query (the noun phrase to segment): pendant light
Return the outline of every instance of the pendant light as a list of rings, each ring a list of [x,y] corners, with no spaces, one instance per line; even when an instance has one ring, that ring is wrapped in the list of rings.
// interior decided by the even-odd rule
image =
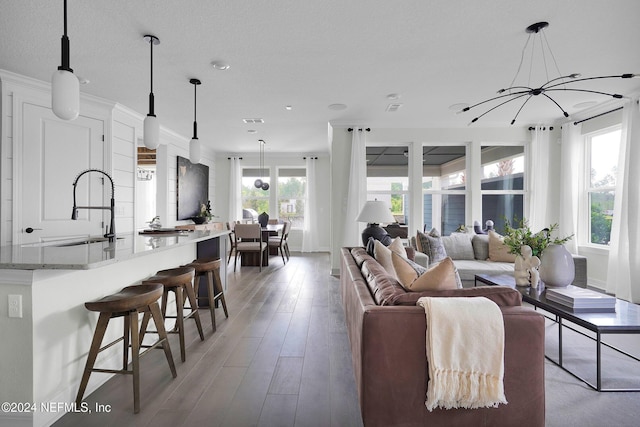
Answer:
[[[77,118],[79,114],[79,82],[77,77],[73,74],[73,70],[70,68],[69,41],[67,34],[67,1],[64,0],[64,33],[61,40],[61,64],[52,76],[52,109],[55,115],[64,120],[73,120]]]
[[[152,35],[145,35],[144,38],[150,45],[151,54],[150,59],[150,83],[149,106],[149,112],[144,121],[144,145],[149,149],[156,149],[159,145],[159,122],[155,114],[154,107],[153,80],[153,46],[161,43],[158,38]]]
[[[189,155],[190,161],[194,164],[199,163],[201,158],[201,147],[200,142],[197,136],[197,123],[196,119],[197,115],[197,101],[196,92],[197,86],[201,84],[200,80],[194,78],[189,80],[194,86],[194,113],[193,132],[193,136],[190,142],[189,147]]]
[[[269,189],[269,183],[263,181],[264,169],[263,170],[264,154],[264,146],[266,143],[263,139],[258,140],[258,141],[260,145],[260,170],[261,178],[255,180],[254,185],[255,187],[260,189],[260,188],[265,191]]]

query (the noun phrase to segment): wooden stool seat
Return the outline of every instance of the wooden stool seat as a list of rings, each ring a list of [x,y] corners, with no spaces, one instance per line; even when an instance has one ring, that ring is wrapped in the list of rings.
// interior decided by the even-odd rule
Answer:
[[[175,328],[167,333],[177,333],[179,336],[181,356],[182,362],[186,361],[185,337],[184,328],[184,320],[191,318],[195,320],[199,335],[201,340],[204,340],[204,336],[198,310],[196,297],[194,292],[193,283],[195,272],[194,267],[179,267],[159,271],[153,276],[142,282],[145,283],[159,283],[163,285],[162,302],[161,308],[163,319],[176,318]],[[176,316],[168,316],[166,313],[169,292],[175,292]],[[142,321],[145,327],[150,317],[149,316],[145,315]],[[189,306],[184,306],[187,299],[189,300]],[[184,312],[185,308],[189,311],[186,315]]]
[[[139,358],[148,350],[162,344],[173,378],[177,377],[176,371],[161,312],[157,301],[163,294],[163,285],[156,283],[147,283],[140,285],[129,286],[114,294],[106,296],[98,300],[85,303],[85,307],[89,310],[100,313],[85,366],[75,403],[80,407],[90,376],[92,372],[127,374],[133,374],[134,413],[138,413],[140,409],[139,386]],[[94,366],[98,353],[110,347],[123,340],[123,366],[121,370],[95,368]],[[145,351],[141,353],[142,341],[148,321],[143,323],[138,330],[138,315],[142,311],[145,317],[152,317],[157,328],[159,339]],[[124,317],[124,335],[101,348],[102,343],[110,318]],[[131,346],[132,362],[132,369],[128,370],[128,362],[129,346]]]
[[[204,299],[208,301],[210,311],[212,327],[214,332],[216,331],[216,326],[214,309],[218,299],[222,304],[225,315],[228,319],[228,311],[220,277],[220,270],[221,262],[220,258],[200,258],[185,266],[194,268],[196,274],[194,282],[194,287],[196,295],[198,294],[200,279],[203,275],[206,276],[207,291],[207,295],[202,297],[197,296],[197,299]]]

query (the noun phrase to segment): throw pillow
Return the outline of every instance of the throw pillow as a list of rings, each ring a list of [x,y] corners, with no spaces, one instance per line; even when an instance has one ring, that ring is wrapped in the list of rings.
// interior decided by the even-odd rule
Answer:
[[[438,231],[434,228],[427,234],[417,231],[417,242],[419,242],[420,251],[428,255],[430,263],[435,263],[440,261],[445,258],[447,254]]]
[[[489,260],[496,262],[505,262],[514,263],[516,255],[509,253],[509,247],[503,243],[503,237],[494,231],[488,231],[489,249]]]
[[[474,260],[474,252],[471,240],[471,236],[465,233],[452,233],[451,235],[442,237],[442,240],[446,254],[454,260]]]
[[[396,276],[401,285],[405,288],[415,281],[420,276],[425,273],[428,269],[406,258],[404,258],[393,252],[391,257]]]
[[[483,234],[481,235],[474,235],[472,239],[472,244],[475,256],[475,259],[484,261],[489,258],[489,241],[488,243],[489,236]]]
[[[369,237],[366,247],[366,251],[370,256],[375,257],[374,252],[375,241],[376,241],[373,237]]]
[[[392,255],[393,264],[398,266],[398,271],[402,273],[402,278],[399,274],[398,280],[403,287],[408,291],[413,292],[417,292],[429,290],[442,290],[457,289],[458,285],[456,278],[456,270],[451,258],[447,257],[437,264],[419,275],[412,265],[409,265],[402,257]],[[411,273],[410,269],[414,269],[414,273]],[[415,277],[412,281],[411,277]]]
[[[396,273],[392,261],[391,253],[395,253],[401,257],[406,258],[406,252],[400,238],[395,238],[388,247],[381,242],[377,240],[374,243],[374,257],[390,275],[396,278]]]

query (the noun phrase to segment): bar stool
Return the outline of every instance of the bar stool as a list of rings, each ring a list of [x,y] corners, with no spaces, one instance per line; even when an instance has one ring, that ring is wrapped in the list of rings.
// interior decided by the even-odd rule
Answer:
[[[175,328],[166,333],[176,333],[179,335],[181,359],[184,363],[186,359],[184,325],[184,319],[192,318],[195,320],[199,335],[203,342],[204,336],[197,306],[197,300],[194,293],[193,282],[195,271],[194,267],[178,267],[159,271],[153,276],[143,281],[143,283],[159,283],[164,286],[164,290],[162,294],[162,315],[164,319],[171,318],[176,319]],[[168,296],[169,292],[175,292],[176,312],[176,316],[166,316]],[[146,326],[150,316],[145,315],[142,320],[143,326]],[[190,306],[186,307],[184,304],[188,298]],[[185,308],[190,311],[185,316],[184,312]]]
[[[211,320],[213,331],[216,332],[216,325],[214,309],[218,300],[221,300],[225,315],[228,319],[228,312],[220,276],[220,270],[221,262],[220,258],[213,258],[209,259],[196,259],[185,267],[194,267],[196,275],[194,282],[194,290],[198,300],[203,299],[208,301],[211,316]],[[207,290],[207,296],[198,296],[200,280],[201,276],[206,276]]]
[[[100,313],[76,399],[76,405],[80,407],[88,382],[91,372],[97,372],[123,374],[133,374],[134,413],[138,413],[140,408],[139,387],[139,357],[143,355],[149,350],[161,344],[168,362],[173,378],[177,377],[176,370],[159,306],[157,301],[163,295],[163,285],[155,283],[148,283],[140,285],[129,286],[114,294],[105,297],[99,300],[85,303],[85,307],[89,310]],[[123,366],[122,370],[100,369],[94,366],[98,353],[111,347],[120,341],[124,341]],[[140,354],[142,338],[146,328],[146,324],[141,326],[142,330],[140,336],[138,328],[138,316],[140,312],[152,316],[158,330],[159,338],[156,342]],[[124,335],[101,348],[101,346],[110,318],[124,317]],[[129,346],[131,346],[132,358],[132,369],[128,371],[128,354]]]

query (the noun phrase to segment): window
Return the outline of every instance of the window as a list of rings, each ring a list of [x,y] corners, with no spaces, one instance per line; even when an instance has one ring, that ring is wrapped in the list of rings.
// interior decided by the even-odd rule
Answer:
[[[306,169],[302,168],[281,168],[278,173],[277,201],[279,220],[291,220],[291,227],[303,229],[304,225],[306,185]]]
[[[466,146],[423,146],[423,174],[422,182],[425,229],[436,228],[443,235],[449,235],[465,223],[466,199]]]
[[[589,218],[587,222],[588,228],[589,243],[596,245],[609,245],[615,195],[617,167],[621,135],[621,128],[615,127],[593,134],[587,135],[587,169],[588,173],[587,184],[587,197]]]
[[[409,190],[408,167],[408,146],[370,146],[366,148],[367,168],[367,200],[380,200],[387,203],[397,223],[405,225],[409,223]]]
[[[269,200],[271,188],[264,190],[261,188],[257,188],[254,184],[257,179],[267,182],[269,181],[269,177],[264,177],[259,169],[244,168],[242,174],[242,209],[253,209],[259,214],[263,212],[269,213]]]
[[[524,199],[524,171],[525,159],[523,146],[482,146],[481,151],[481,163],[483,174],[481,183],[482,203],[482,219],[481,224],[483,228],[487,220],[492,220],[497,233],[504,233],[504,223],[505,217],[512,225],[523,219]]]

